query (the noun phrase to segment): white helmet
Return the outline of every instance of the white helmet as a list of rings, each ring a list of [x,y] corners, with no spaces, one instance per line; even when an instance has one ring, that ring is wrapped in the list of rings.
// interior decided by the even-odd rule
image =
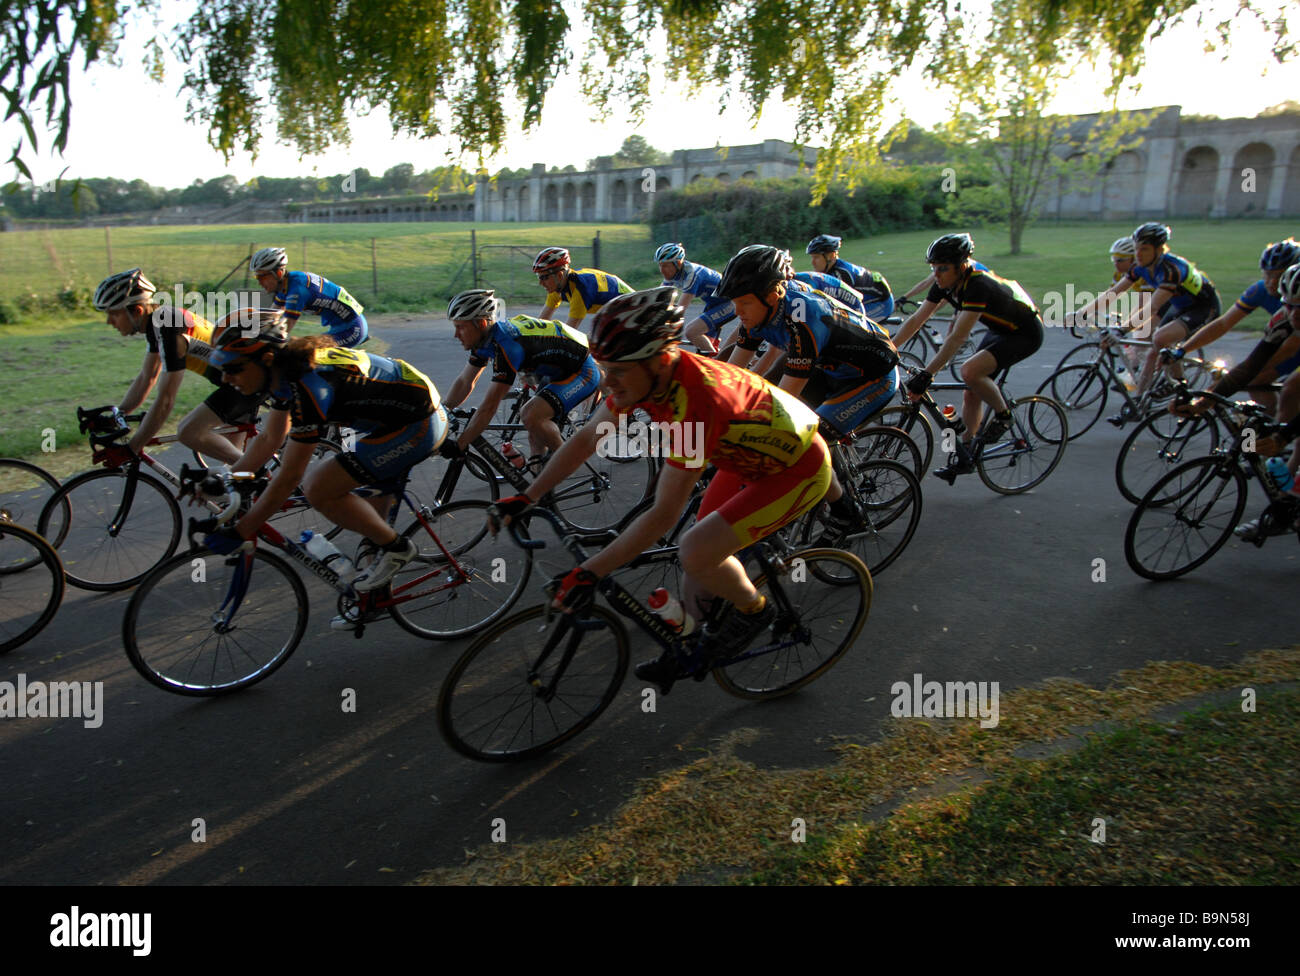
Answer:
[[[1135,256],[1136,252],[1136,244],[1133,237],[1127,236],[1115,240],[1110,247],[1110,255]]]
[[[498,315],[498,301],[493,290],[474,289],[465,291],[455,296],[448,305],[447,315],[450,320],[495,320]]]
[[[137,267],[110,276],[102,281],[98,286],[93,297],[94,308],[101,311],[124,309],[132,305],[148,303],[156,291],[156,287],[143,275],[142,269]]]
[[[268,247],[261,249],[254,253],[249,262],[250,270],[255,274],[266,272],[272,272],[287,267],[287,253],[285,249],[276,247]]]
[[[1300,305],[1300,264],[1294,264],[1283,272],[1279,282],[1279,296],[1286,305]]]

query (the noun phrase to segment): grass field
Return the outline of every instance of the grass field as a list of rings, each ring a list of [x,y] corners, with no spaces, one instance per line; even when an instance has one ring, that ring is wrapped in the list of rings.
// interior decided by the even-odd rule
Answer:
[[[139,367],[143,344],[121,340],[97,313],[81,310],[48,311],[65,287],[89,292],[104,274],[108,264],[103,230],[0,232],[0,302],[18,310],[17,324],[0,325],[0,363],[6,374],[0,456],[24,456],[38,451],[44,428],[55,427],[60,445],[82,442],[70,419],[76,404],[96,405],[118,400]],[[448,295],[471,285],[469,224],[408,223],[404,224],[301,224],[206,227],[125,227],[111,231],[114,268],[144,266],[157,284],[184,281],[187,288],[211,287],[240,262],[251,245],[283,244],[290,249],[291,266],[298,266],[306,237],[306,266],[342,283],[371,309],[427,310],[441,316]],[[642,288],[660,281],[652,257],[656,243],[643,225],[498,224],[479,229],[480,284],[495,287],[511,298],[510,312],[537,312],[544,297],[530,269],[532,254],[545,245],[588,246],[599,229],[603,267]],[[1025,235],[1025,254],[1009,257],[1005,231],[976,231],[976,255],[1003,276],[1018,279],[1037,299],[1072,282],[1077,290],[1096,290],[1110,282],[1109,244],[1131,229],[1131,223],[1039,224]],[[1225,309],[1258,275],[1258,256],[1265,243],[1291,235],[1295,229],[1284,221],[1178,222],[1172,244],[1214,278]],[[846,241],[843,255],[884,273],[899,294],[927,273],[923,252],[937,231],[924,230]],[[210,390],[192,378],[182,388],[177,417],[204,398]],[[809,268],[803,241],[774,241],[793,250],[798,268]],[[688,255],[720,269],[729,255],[722,251]],[[21,312],[20,299],[34,294],[47,300],[27,303],[46,310],[33,315]],[[371,237],[379,270],[380,299],[372,288]],[[1265,317],[1257,312],[1243,326],[1261,329]],[[223,288],[243,287],[242,269]],[[589,251],[574,251],[577,263],[589,263]]]

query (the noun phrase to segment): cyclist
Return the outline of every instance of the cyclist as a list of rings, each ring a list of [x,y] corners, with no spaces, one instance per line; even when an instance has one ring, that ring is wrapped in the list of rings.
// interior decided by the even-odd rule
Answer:
[[[729,260],[718,288],[720,294],[733,300],[741,325],[730,361],[742,365],[764,340],[769,344],[770,354],[788,353],[779,387],[813,407],[834,437],[854,430],[890,402],[898,388],[898,353],[882,327],[801,282],[786,278],[790,259],[787,251],[765,245],[750,245]],[[823,516],[829,531],[822,541],[828,545],[851,530],[857,519],[837,473],[827,512]]]
[[[131,452],[138,456],[162,428],[172,411],[186,370],[199,373],[218,388],[179,422],[178,438],[186,447],[227,463],[237,460],[242,450],[231,440],[242,435],[223,436],[214,432],[215,427],[255,420],[261,399],[244,396],[222,384],[220,371],[209,362],[214,328],[210,322],[188,310],[154,300],[156,288],[138,267],[106,277],[98,286],[92,299],[96,309],[107,312],[107,322],[125,337],[144,333],[147,347],[141,369],[116,409],[123,414],[136,410],[150,394],[161,370],[164,376],[156,398],[127,445]]]
[[[715,290],[721,275],[711,268],[687,261],[684,245],[677,243],[665,243],[656,250],[654,258],[663,276],[663,285],[677,287],[683,292],[685,305],[689,306],[693,297],[702,298],[704,305],[704,311],[686,326],[684,336],[704,354],[711,355],[718,353],[722,327],[736,318],[732,302],[717,297]]]
[[[284,310],[290,332],[303,312],[318,313],[327,333],[339,347],[354,347],[368,340],[368,323],[363,313],[364,307],[341,286],[319,275],[303,271],[287,271],[287,253],[284,248],[268,247],[256,252],[250,260],[250,268],[262,288],[273,295],[274,307]]]
[[[831,478],[826,445],[817,432],[817,417],[806,406],[742,368],[679,349],[683,317],[680,291],[669,286],[617,297],[595,317],[591,351],[603,369],[606,397],[590,422],[566,441],[525,493],[496,503],[504,521],[519,517],[595,452],[606,425],[635,409],[644,409],[655,422],[696,426],[704,452],[684,451],[681,441],[674,441],[657,484],[654,505],[626,527],[615,541],[554,582],[554,605],[570,612],[589,603],[600,578],[629,562],[671,529],[708,464],[718,469],[703,497],[696,522],[682,537],[679,556],[685,573],[683,604],[699,619],[707,618],[711,593],[731,602],[732,608],[717,624],[706,625],[700,646],[706,658],[743,649],[775,619],[775,610],[751,584],[735,553],[800,517],[824,496]],[[666,657],[637,665],[636,674],[667,689],[674,679],[673,661]]]
[[[1188,261],[1170,252],[1167,243],[1171,234],[1169,227],[1156,221],[1139,225],[1132,235],[1135,247],[1135,262],[1121,279],[1076,314],[1083,319],[1115,295],[1126,291],[1139,282],[1145,282],[1155,290],[1149,303],[1139,307],[1119,331],[1134,332],[1145,328],[1149,319],[1159,314],[1160,320],[1138,381],[1137,393],[1140,397],[1149,387],[1161,350],[1187,338],[1193,330],[1219,315],[1220,305],[1212,280]],[[1131,418],[1127,400],[1120,413],[1107,420],[1120,427]],[[1181,367],[1175,364],[1170,371],[1173,376],[1182,378]]]
[[[288,339],[282,330],[267,329],[252,335],[229,329],[219,337],[213,358],[228,383],[245,395],[270,395],[273,405],[262,430],[236,465],[236,470],[259,470],[284,443],[280,465],[266,490],[236,524],[213,531],[203,541],[212,550],[225,555],[250,540],[302,482],[309,503],[334,523],[364,536],[377,558],[352,581],[357,592],[381,588],[418,553],[414,543],[399,536],[379,513],[390,510],[390,495],[367,501],[351,493],[356,487],[393,482],[439,447],[448,427],[436,388],[425,375],[407,363],[338,347],[331,337],[322,335]],[[323,460],[307,471],[316,444],[331,421],[357,430],[356,450]]]
[[[467,399],[485,366],[493,362],[492,382],[480,406],[458,440],[447,438],[440,453],[454,459],[487,428],[518,373],[527,373],[539,390],[523,409],[519,417],[528,431],[533,461],[561,446],[562,439],[559,427],[571,409],[598,391],[600,372],[590,354],[586,336],[557,321],[537,319],[522,314],[504,320],[504,306],[492,290],[474,289],[456,295],[446,310],[458,340],[471,355],[467,367],[455,381],[444,399],[445,406],[455,408]]]
[[[878,322],[882,322],[894,313],[894,301],[888,282],[881,274],[849,262],[839,257],[842,238],[820,233],[810,241],[806,248],[814,271],[834,275],[861,294],[866,316]]]
[[[593,313],[618,294],[630,293],[634,290],[615,275],[595,269],[573,270],[570,266],[570,254],[565,248],[549,247],[538,253],[532,268],[548,295],[539,318],[550,319],[561,303],[567,300],[569,310],[568,327],[577,330],[588,313]]]
[[[974,244],[969,234],[961,233],[938,237],[928,248],[926,258],[936,279],[921,306],[901,324],[894,341],[901,347],[921,328],[943,301],[949,303],[956,311],[949,335],[926,368],[906,383],[909,399],[919,399],[980,321],[989,329],[974,355],[962,365],[961,374],[967,388],[963,397],[962,418],[966,428],[948,465],[934,474],[952,484],[957,476],[975,470],[969,444],[979,426],[985,403],[995,412],[984,433],[985,444],[995,443],[1010,427],[1011,412],[992,376],[1038,351],[1044,339],[1044,327],[1038,308],[1019,283],[976,268],[971,260]]]

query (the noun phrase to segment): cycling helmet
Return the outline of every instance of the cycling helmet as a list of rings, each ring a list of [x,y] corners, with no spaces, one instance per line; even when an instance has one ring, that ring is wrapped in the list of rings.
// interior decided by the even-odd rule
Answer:
[[[230,313],[221,320],[214,332],[216,336],[209,362],[218,370],[237,360],[255,356],[268,349],[282,348],[288,340],[287,331],[282,311],[276,309],[242,308]]]
[[[1110,247],[1110,256],[1134,256],[1136,252],[1136,244],[1132,235],[1115,240]]]
[[[471,289],[456,295],[449,303],[447,310],[447,317],[453,321],[464,320],[496,320],[499,303],[494,291],[485,289]]]
[[[533,272],[540,275],[548,272],[565,268],[570,265],[570,254],[566,249],[558,247],[549,247],[542,250],[537,256],[533,265]]]
[[[825,253],[839,250],[842,243],[842,238],[826,234],[819,234],[810,241],[806,249],[807,254]]]
[[[685,260],[686,254],[684,247],[681,243],[665,243],[656,250],[654,257],[655,263],[666,262],[679,262]]]
[[[1156,222],[1149,222],[1140,226],[1133,232],[1132,237],[1136,244],[1148,243],[1158,247],[1166,244],[1171,236],[1171,229],[1166,225]]]
[[[1279,283],[1279,296],[1287,306],[1300,306],[1300,263],[1289,266],[1283,273]]]
[[[973,240],[968,233],[946,235],[935,240],[929,245],[926,255],[927,264],[947,263],[960,264],[970,257],[974,248]]]
[[[729,260],[722,273],[719,283],[715,289],[715,295],[725,299],[732,299],[749,294],[762,298],[774,284],[786,281],[785,268],[790,261],[790,253],[772,246],[755,244],[744,248]]]
[[[1300,245],[1294,240],[1289,238],[1280,242],[1271,244],[1265,248],[1261,255],[1260,264],[1261,270],[1272,271],[1288,268],[1300,261]]]
[[[620,362],[644,360],[653,357],[680,340],[685,313],[680,290],[670,286],[661,287],[620,295],[605,304],[597,313],[591,334],[590,353],[595,359],[608,362]]]
[[[249,266],[251,271],[255,274],[266,272],[272,272],[287,267],[287,253],[284,248],[268,247],[256,251],[250,259]]]
[[[137,267],[108,277],[99,284],[93,297],[94,308],[101,311],[124,309],[132,305],[146,303],[151,299],[157,289],[143,274],[141,269]]]

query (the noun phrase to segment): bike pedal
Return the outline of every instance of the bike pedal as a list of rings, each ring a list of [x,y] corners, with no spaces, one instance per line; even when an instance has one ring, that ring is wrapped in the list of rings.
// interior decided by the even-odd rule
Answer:
[[[354,639],[361,639],[365,631],[366,625],[361,623],[358,623],[355,628],[354,633]]]

